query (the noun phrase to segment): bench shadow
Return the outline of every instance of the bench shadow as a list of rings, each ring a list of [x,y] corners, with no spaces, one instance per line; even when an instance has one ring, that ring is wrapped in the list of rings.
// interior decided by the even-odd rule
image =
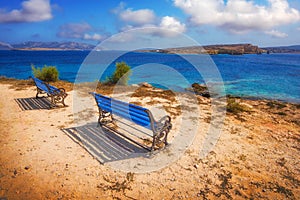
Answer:
[[[114,132],[110,129],[103,128],[97,125],[99,123],[90,123],[85,125],[71,128],[61,129],[64,133],[68,135],[71,139],[83,147],[102,164],[109,162],[122,160],[139,157],[149,157],[149,151],[135,143],[118,134]]]
[[[48,98],[44,97],[38,98],[32,97],[30,98],[19,98],[15,99],[15,100],[19,106],[23,111],[26,110],[34,110],[45,109],[49,109],[51,105],[51,101]]]

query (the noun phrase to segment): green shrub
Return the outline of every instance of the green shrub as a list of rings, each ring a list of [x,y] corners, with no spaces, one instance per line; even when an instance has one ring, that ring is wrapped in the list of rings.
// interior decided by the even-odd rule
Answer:
[[[233,113],[234,114],[238,114],[242,112],[250,112],[250,108],[244,105],[240,104],[240,103],[235,101],[235,99],[229,98],[227,101],[227,112]]]
[[[121,85],[127,85],[131,71],[130,66],[129,66],[124,62],[117,62],[116,65],[116,69],[113,74],[112,76],[108,77],[108,79],[106,83],[111,84],[115,84],[117,83]]]
[[[59,73],[56,67],[54,66],[50,66],[44,65],[44,67],[42,68],[35,68],[34,64],[33,66],[32,64],[32,72],[35,77],[41,80],[48,82],[54,82],[58,80]]]

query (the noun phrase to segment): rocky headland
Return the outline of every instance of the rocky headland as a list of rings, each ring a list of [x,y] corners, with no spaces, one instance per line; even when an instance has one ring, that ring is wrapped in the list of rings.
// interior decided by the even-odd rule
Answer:
[[[226,44],[222,45],[215,45],[201,46],[181,47],[176,48],[158,49],[146,50],[142,50],[142,52],[151,52],[160,53],[179,54],[212,54],[210,55],[217,54],[226,54],[233,55],[254,54],[260,54],[266,52],[266,51],[262,49],[257,46],[250,44]]]

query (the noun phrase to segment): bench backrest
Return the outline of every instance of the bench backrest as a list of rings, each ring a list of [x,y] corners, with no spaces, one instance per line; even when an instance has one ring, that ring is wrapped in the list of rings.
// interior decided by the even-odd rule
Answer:
[[[29,77],[32,78],[34,80],[36,87],[40,88],[39,89],[44,91],[49,94],[53,94],[54,92],[58,90],[56,87],[50,85],[39,79],[34,77]]]
[[[99,94],[95,93],[90,93],[94,96],[97,103],[98,107],[104,111],[109,112],[116,115],[126,119],[134,122],[137,124],[149,129],[151,129],[151,118],[149,115],[149,110],[145,108],[132,104],[118,100]]]

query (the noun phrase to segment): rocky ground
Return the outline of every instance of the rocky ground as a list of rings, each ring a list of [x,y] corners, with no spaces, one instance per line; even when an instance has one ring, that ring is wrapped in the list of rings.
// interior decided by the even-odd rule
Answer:
[[[113,168],[106,164],[102,165],[83,148],[68,137],[61,129],[71,127],[74,121],[72,87],[63,83],[58,83],[68,88],[67,107],[53,109],[21,110],[15,99],[20,98],[30,98],[35,96],[35,88],[28,83],[17,81],[1,81],[0,112],[1,135],[0,140],[0,199],[300,199],[300,193],[300,109],[299,105],[266,100],[252,100],[233,98],[226,114],[223,130],[217,143],[207,156],[199,158],[199,151],[211,122],[211,107],[210,100],[204,97],[198,97],[201,115],[198,119],[200,124],[192,144],[178,160],[159,170],[147,173],[124,172]],[[180,115],[180,109],[167,103],[175,101],[171,94],[160,92],[157,99],[152,88],[148,88],[143,91],[138,91],[134,96],[134,102],[142,102],[146,107],[155,104],[171,105],[163,107],[176,120]],[[97,111],[96,106],[91,112],[97,120]],[[142,94],[147,92],[148,101]]]

